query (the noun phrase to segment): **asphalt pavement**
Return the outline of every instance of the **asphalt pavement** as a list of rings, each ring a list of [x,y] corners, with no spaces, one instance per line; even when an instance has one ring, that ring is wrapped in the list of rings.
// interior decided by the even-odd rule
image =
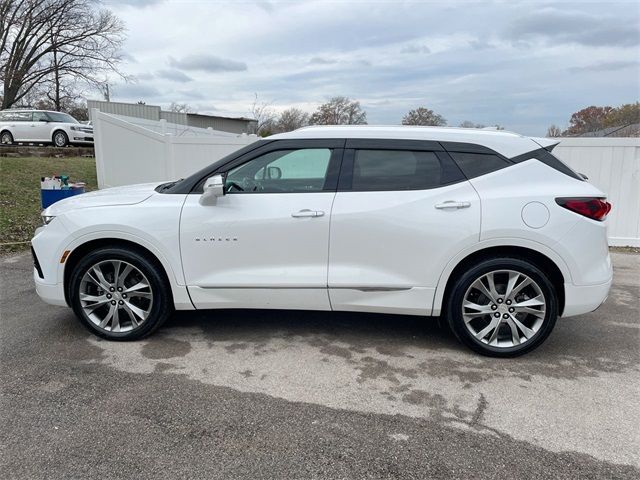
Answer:
[[[593,314],[560,320],[546,344],[524,357],[504,360],[481,357],[465,349],[436,319],[386,315],[288,311],[222,311],[179,313],[151,338],[130,344],[101,341],[82,328],[69,309],[49,306],[38,300],[33,287],[31,259],[26,253],[0,258],[0,478],[12,479],[114,479],[118,478],[223,479],[489,478],[494,479],[584,478],[593,479],[640,478],[640,255],[615,253],[615,280],[608,302]]]

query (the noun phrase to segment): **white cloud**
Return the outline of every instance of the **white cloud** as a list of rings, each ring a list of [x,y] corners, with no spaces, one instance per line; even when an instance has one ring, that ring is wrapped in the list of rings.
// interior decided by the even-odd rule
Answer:
[[[243,62],[228,59],[224,59],[213,55],[205,54],[190,54],[178,59],[169,56],[169,66],[176,68],[180,68],[186,70],[192,70],[217,73],[217,72],[232,71],[242,71],[247,70],[247,65]]]
[[[267,2],[157,2],[146,0],[145,10],[126,7],[114,9],[130,28],[125,52],[137,60],[126,64],[126,73],[138,76],[138,85],[114,88],[116,98],[163,104],[183,100],[202,110],[213,105],[222,112],[246,115],[256,92],[262,101],[271,102],[277,111],[293,105],[309,111],[331,96],[346,95],[362,101],[371,123],[398,123],[408,109],[423,105],[443,115],[454,126],[465,120],[486,124],[497,123],[526,134],[543,135],[549,123],[565,124],[571,113],[591,103],[615,105],[638,100],[637,78],[640,74],[636,50],[640,13],[629,3],[581,3],[578,12],[575,4],[559,3],[535,10],[516,2],[446,3],[345,1]],[[188,86],[188,90],[175,90],[176,81]]]
[[[157,77],[172,81],[183,83],[189,82],[193,81],[193,79],[180,70],[174,69],[166,69],[164,70],[160,70],[155,73]]]

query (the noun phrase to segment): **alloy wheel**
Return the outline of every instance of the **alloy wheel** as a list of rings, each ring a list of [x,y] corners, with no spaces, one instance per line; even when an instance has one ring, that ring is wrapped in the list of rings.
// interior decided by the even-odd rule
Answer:
[[[66,139],[64,134],[60,132],[58,133],[56,133],[54,137],[54,143],[57,145],[55,146],[61,147],[65,145],[66,143]]]
[[[485,274],[475,280],[466,291],[463,302],[462,311],[465,326],[475,339],[492,347],[505,348],[520,346],[530,341],[540,329],[545,320],[547,302],[539,285],[531,278],[523,273],[512,270],[497,270]]]
[[[124,333],[138,328],[145,322],[151,311],[153,300],[153,294],[148,278],[137,268],[124,260],[106,260],[95,264],[86,271],[80,283],[79,297],[82,309],[89,320],[97,327],[107,332],[116,333]]]

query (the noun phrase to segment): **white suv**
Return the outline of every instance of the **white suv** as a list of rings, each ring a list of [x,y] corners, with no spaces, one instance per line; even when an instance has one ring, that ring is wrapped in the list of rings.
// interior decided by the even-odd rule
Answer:
[[[55,111],[11,109],[0,111],[0,143],[9,145],[15,143],[52,143],[59,148],[70,144],[93,145],[94,141],[93,127],[79,123],[75,118],[65,113]]]
[[[530,138],[506,132],[420,127],[362,127],[310,127],[258,141],[181,181],[122,187],[88,193],[55,203],[42,213],[44,222],[32,240],[37,293],[48,303],[71,306],[82,323],[97,335],[114,340],[138,339],[154,331],[175,309],[266,308],[376,312],[445,317],[460,341],[482,354],[511,357],[534,349],[550,334],[558,316],[570,317],[595,310],[606,298],[613,278],[604,220],[611,207],[604,194],[549,153],[554,141]]]

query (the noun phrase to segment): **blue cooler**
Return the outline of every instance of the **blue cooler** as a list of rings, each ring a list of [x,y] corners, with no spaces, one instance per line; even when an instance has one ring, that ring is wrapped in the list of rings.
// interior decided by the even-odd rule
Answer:
[[[67,189],[41,189],[41,200],[42,208],[44,209],[48,207],[54,203],[60,200],[84,193],[85,191],[84,186],[71,186]]]

